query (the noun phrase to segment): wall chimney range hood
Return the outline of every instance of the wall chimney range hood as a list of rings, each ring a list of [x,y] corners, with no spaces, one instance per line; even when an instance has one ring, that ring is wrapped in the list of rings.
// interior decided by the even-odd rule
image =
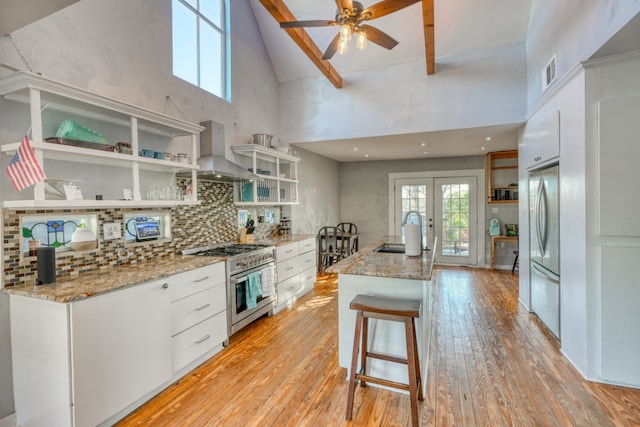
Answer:
[[[200,156],[197,161],[200,169],[197,173],[198,179],[214,181],[231,182],[245,180],[261,180],[262,178],[237,164],[225,158],[226,145],[225,140],[224,124],[212,121],[207,121],[199,123],[205,128],[200,135]]]

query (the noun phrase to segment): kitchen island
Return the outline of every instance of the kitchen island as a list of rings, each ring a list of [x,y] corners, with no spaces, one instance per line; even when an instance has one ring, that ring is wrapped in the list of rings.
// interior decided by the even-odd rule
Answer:
[[[369,245],[352,255],[327,269],[328,273],[338,273],[339,327],[339,365],[347,369],[348,378],[353,346],[356,312],[349,308],[350,301],[358,294],[365,294],[405,299],[421,300],[421,316],[416,322],[418,349],[424,389],[426,382],[426,371],[430,338],[430,330],[432,311],[432,281],[433,251],[424,251],[422,256],[410,257],[402,253],[390,253],[376,252],[375,249],[384,244],[401,242],[398,236],[388,236]],[[369,329],[369,350],[380,353],[401,356],[406,356],[406,349],[404,325],[397,322],[371,319]],[[408,383],[407,366],[371,358],[367,363],[368,374],[400,382]]]

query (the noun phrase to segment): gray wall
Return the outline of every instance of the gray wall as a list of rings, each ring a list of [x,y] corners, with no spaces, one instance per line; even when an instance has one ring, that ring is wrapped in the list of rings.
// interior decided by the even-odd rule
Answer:
[[[486,169],[486,156],[473,156],[471,157],[439,158],[407,160],[344,163],[340,164],[341,189],[340,193],[341,207],[341,220],[356,223],[361,237],[361,245],[366,245],[378,237],[388,235],[389,216],[388,211],[389,207],[388,178],[389,173],[475,169]]]
[[[341,207],[340,198],[340,171],[338,162],[297,147],[294,147],[296,155],[302,159],[298,166],[299,183],[299,205],[291,206],[291,215],[293,219],[292,231],[297,234],[317,234],[320,227],[328,225],[336,225],[341,219],[340,211]]]

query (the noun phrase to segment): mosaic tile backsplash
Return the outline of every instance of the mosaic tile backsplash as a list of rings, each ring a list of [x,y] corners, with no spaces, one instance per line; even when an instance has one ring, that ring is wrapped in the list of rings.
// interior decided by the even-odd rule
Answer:
[[[209,245],[238,240],[237,211],[233,201],[234,193],[233,184],[204,181],[198,181],[198,188],[200,205],[159,208],[153,208],[155,212],[170,213],[171,217],[172,239],[124,244],[124,238],[104,241],[102,223],[123,222],[124,213],[149,212],[149,208],[140,209],[118,208],[71,210],[4,210],[3,220],[4,224],[4,256],[3,263],[4,285],[7,287],[25,283],[35,283],[37,272],[37,260],[35,256],[21,256],[21,247],[22,233],[20,227],[20,216],[25,215],[47,215],[92,214],[98,216],[98,248],[87,252],[64,252],[56,255],[56,263],[58,278],[101,269],[105,269],[124,264],[136,264],[150,259],[170,256],[186,248]],[[267,237],[270,231],[269,227],[263,227],[255,231]],[[122,248],[127,248],[128,256],[122,256]]]

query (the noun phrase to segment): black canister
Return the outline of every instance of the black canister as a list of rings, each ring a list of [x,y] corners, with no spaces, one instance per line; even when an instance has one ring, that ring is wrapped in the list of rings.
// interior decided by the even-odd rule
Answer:
[[[55,248],[51,247],[41,247],[37,249],[37,268],[38,278],[36,281],[36,285],[56,284],[56,271]]]

